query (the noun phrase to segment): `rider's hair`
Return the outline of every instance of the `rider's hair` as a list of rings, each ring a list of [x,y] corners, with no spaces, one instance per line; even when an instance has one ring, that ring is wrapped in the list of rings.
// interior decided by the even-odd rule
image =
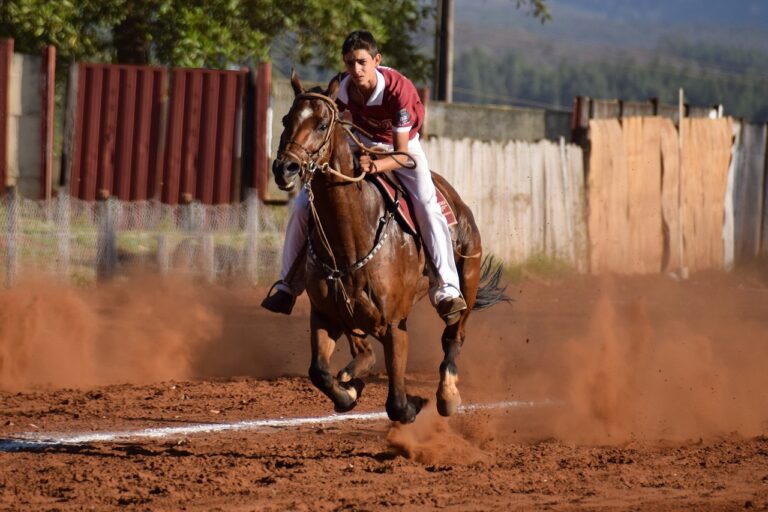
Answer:
[[[345,55],[350,52],[362,49],[368,51],[372,58],[378,54],[377,44],[375,39],[371,32],[364,30],[357,30],[350,33],[346,38],[342,46],[342,55]]]

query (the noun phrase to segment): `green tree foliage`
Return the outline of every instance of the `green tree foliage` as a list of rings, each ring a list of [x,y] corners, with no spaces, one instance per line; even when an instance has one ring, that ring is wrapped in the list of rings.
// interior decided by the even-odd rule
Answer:
[[[332,69],[338,68],[340,46],[349,31],[360,27],[371,30],[380,42],[386,61],[418,81],[427,80],[432,70],[432,47],[422,50],[417,42],[431,26],[436,10],[436,0],[391,0],[387,2],[372,2],[363,0],[23,0],[0,0],[0,37],[14,37],[18,51],[32,53],[49,44],[56,46],[60,59],[219,68],[248,61],[268,59],[271,47],[277,39],[290,43],[289,59],[304,63],[312,61]],[[510,0],[542,20],[549,18],[544,0]]]
[[[726,114],[754,121],[768,121],[768,54],[728,47],[692,45],[681,42],[665,41],[660,48],[655,59],[642,61],[628,57],[603,61],[562,62],[545,65],[539,62],[530,62],[520,55],[513,53],[499,56],[480,50],[473,50],[460,55],[455,65],[455,101],[543,106],[570,109],[574,96],[587,96],[595,98],[640,101],[656,98],[665,103],[676,104],[678,88],[684,87],[688,103],[698,106],[724,105]]]
[[[295,58],[300,61],[319,58],[320,62],[337,64],[340,44],[351,29],[365,27],[373,31],[382,40],[384,49],[392,51],[397,63],[408,62],[409,56],[416,56],[414,64],[423,65],[412,37],[434,11],[432,4],[417,0],[398,0],[386,3],[349,0],[342,2],[331,0],[3,0],[0,4],[0,37],[14,37],[18,51],[31,53],[48,44],[56,46],[60,56],[67,60],[91,60],[126,63],[155,63],[182,66],[224,67],[251,59],[267,59],[271,45],[276,38],[291,34]]]

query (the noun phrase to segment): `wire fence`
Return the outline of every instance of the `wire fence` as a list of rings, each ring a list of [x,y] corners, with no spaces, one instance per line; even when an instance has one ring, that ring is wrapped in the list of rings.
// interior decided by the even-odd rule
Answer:
[[[254,284],[265,284],[275,280],[278,274],[286,219],[260,202],[254,194],[240,204],[206,205],[196,202],[173,206],[154,201],[126,202],[111,198],[96,202],[85,202],[63,194],[48,201],[32,201],[9,192],[0,202],[0,228],[3,232],[0,247],[0,265],[6,286],[12,286],[20,280],[29,277],[53,276],[65,280],[84,282],[112,277],[121,273],[147,271],[163,274],[180,273],[214,282],[245,279]]]

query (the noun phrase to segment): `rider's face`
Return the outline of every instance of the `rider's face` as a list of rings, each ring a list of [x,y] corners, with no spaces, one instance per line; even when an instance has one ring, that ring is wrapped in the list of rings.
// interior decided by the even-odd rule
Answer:
[[[376,73],[375,71],[381,60],[381,55],[377,53],[373,58],[368,51],[363,49],[358,49],[344,54],[343,58],[346,69],[353,81],[362,89],[372,89],[376,84]]]

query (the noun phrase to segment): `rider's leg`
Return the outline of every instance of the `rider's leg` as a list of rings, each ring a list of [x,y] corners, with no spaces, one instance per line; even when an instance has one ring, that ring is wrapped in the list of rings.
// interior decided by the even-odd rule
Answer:
[[[273,287],[277,291],[273,294],[269,294],[262,302],[262,306],[270,311],[287,314],[291,312],[297,296],[301,294],[305,288],[303,272],[303,265],[297,260],[303,257],[304,248],[306,244],[308,233],[309,205],[307,192],[302,188],[295,198],[287,226],[283,249],[280,279]],[[293,266],[297,267],[291,272]]]
[[[305,285],[303,277],[303,267],[289,276],[290,270],[302,253],[308,237],[309,207],[309,201],[307,191],[302,187],[294,199],[291,213],[287,224],[282,256],[282,262],[280,276],[280,281],[276,284],[276,288],[294,295],[299,295],[304,291]]]
[[[427,251],[431,257],[436,273],[436,282],[431,283],[430,298],[440,314],[450,323],[459,318],[454,314],[466,308],[461,293],[449,228],[437,200],[436,192],[425,153],[417,137],[409,142],[408,151],[414,159],[417,165],[415,169],[402,168],[395,171],[398,177],[413,199],[414,213]],[[451,319],[445,318],[451,314]]]

